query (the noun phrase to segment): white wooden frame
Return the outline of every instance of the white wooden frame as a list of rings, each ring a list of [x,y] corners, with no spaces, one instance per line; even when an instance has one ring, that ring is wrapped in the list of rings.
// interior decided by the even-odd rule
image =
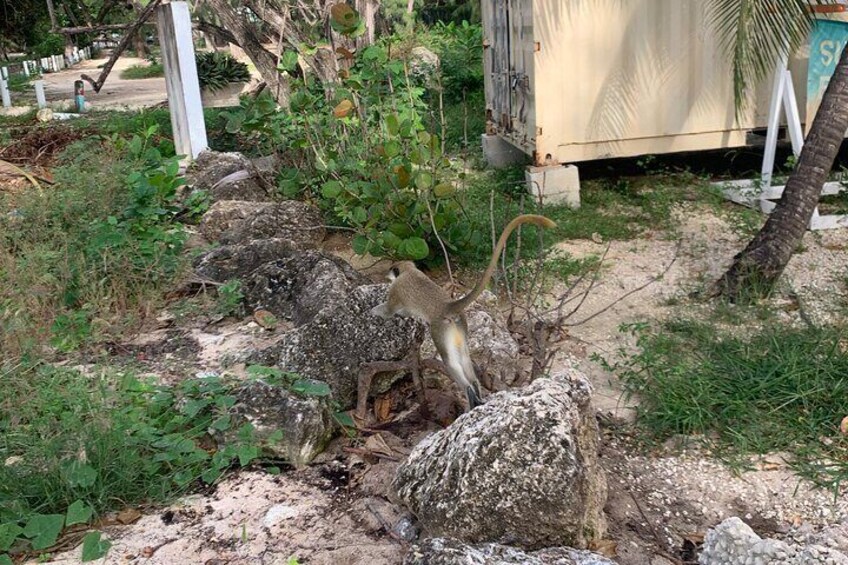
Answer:
[[[765,214],[771,213],[777,205],[771,201],[781,199],[785,186],[772,186],[773,171],[780,124],[781,106],[786,116],[788,131],[794,155],[798,157],[803,147],[804,139],[791,72],[788,68],[788,54],[784,54],[776,68],[770,107],[761,176],[760,180],[735,180],[720,184],[725,197],[734,202],[751,207],[758,207]],[[809,230],[821,230],[848,227],[848,215],[821,215],[817,206],[809,222]],[[834,195],[846,189],[840,182],[825,182],[821,195]]]

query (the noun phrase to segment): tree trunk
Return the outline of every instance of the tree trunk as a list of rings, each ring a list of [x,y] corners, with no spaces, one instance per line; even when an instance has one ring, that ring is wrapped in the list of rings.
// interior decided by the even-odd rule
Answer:
[[[843,141],[848,125],[848,49],[844,49],[834,73],[826,90],[795,168],[788,180],[781,199],[763,227],[745,249],[735,257],[733,264],[717,283],[716,294],[722,294],[735,301],[749,291],[761,293],[770,290],[784,270],[792,255],[801,243],[820,197],[822,189]]]
[[[223,28],[232,33],[239,45],[253,62],[274,97],[281,106],[288,107],[289,95],[289,89],[287,83],[277,69],[277,59],[275,55],[263,47],[259,37],[253,25],[231,7],[227,0],[206,0],[209,6],[219,19]]]

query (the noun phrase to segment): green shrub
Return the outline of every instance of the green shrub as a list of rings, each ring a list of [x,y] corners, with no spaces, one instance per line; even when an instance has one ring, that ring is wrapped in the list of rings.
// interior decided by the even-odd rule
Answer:
[[[125,80],[134,79],[142,79],[160,77],[164,76],[164,69],[162,63],[151,63],[153,64],[143,65],[139,64],[131,66],[123,70],[120,74],[120,78]]]
[[[213,91],[221,89],[233,82],[246,82],[250,80],[250,74],[247,65],[235,59],[229,54],[221,52],[201,52],[196,54],[196,61],[198,76],[201,88],[207,88]]]
[[[406,259],[433,260],[442,255],[437,233],[450,251],[460,251],[482,238],[464,219],[461,198],[451,180],[450,163],[443,153],[442,140],[425,126],[430,120],[424,86],[409,75],[406,60],[392,57],[388,45],[368,46],[357,54],[354,64],[328,101],[321,85],[297,83],[292,85],[291,112],[278,111],[269,96],[243,102],[240,110],[228,113],[227,131],[255,137],[267,149],[285,147],[289,166],[280,176],[280,189],[288,197],[300,195],[315,200],[340,223],[354,228],[357,234],[353,241],[354,251]]]
[[[469,93],[481,92],[483,88],[483,55],[482,26],[478,24],[473,25],[464,20],[459,26],[453,22],[446,24],[439,22],[433,27],[430,32],[432,38],[431,43],[439,56],[445,98],[449,101],[461,101]]]
[[[35,58],[43,58],[64,53],[65,41],[61,35],[49,33],[45,35],[41,41],[34,46],[32,51]]]

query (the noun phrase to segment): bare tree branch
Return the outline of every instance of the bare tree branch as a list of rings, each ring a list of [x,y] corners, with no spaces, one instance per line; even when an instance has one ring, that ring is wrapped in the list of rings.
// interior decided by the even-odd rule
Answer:
[[[96,81],[86,74],[82,74],[81,78],[89,82],[95,92],[99,92],[117,60],[126,48],[131,40],[138,30],[152,14],[162,1],[160,0],[152,0],[139,15],[136,21],[127,28],[127,31],[113,51],[109,59],[104,66],[99,77]]]

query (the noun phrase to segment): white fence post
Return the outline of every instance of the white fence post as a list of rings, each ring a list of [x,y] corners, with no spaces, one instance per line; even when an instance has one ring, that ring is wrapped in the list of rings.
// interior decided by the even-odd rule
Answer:
[[[174,1],[157,7],[160,45],[176,152],[193,160],[208,146],[192,37],[192,27],[189,8],[184,0]]]
[[[4,107],[11,107],[11,101],[10,94],[8,86],[8,67],[0,67],[0,96],[2,99],[2,103]]]
[[[47,105],[46,98],[44,90],[44,80],[36,80],[34,83],[37,102],[38,108],[45,108]]]

